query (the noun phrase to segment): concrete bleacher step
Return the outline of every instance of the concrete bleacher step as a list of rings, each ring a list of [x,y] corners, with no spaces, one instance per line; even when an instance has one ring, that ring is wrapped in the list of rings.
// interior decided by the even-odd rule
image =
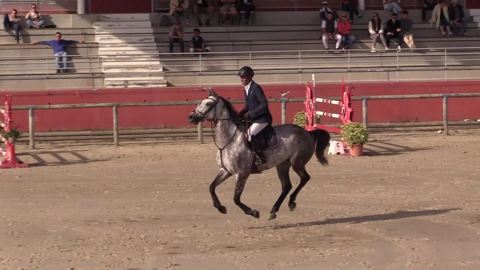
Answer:
[[[442,81],[446,78],[461,80],[476,80],[480,75],[480,70],[450,70],[446,71],[440,70],[410,70],[398,71],[384,69],[384,70],[373,69],[369,71],[353,71],[347,74],[346,70],[333,71],[335,72],[320,70],[305,70],[302,74],[297,71],[291,71],[287,73],[274,71],[255,74],[256,81],[268,82],[271,84],[281,84],[304,83],[311,80],[311,74],[317,74],[315,76],[317,83],[340,83],[343,77],[347,83],[364,82],[388,82],[407,81],[411,82],[416,81]],[[179,76],[165,76],[166,80],[173,86],[204,85],[208,85],[212,86],[219,85],[234,85],[240,89],[242,87],[239,82],[235,70],[221,75],[205,75],[195,74],[195,77],[191,74]]]
[[[109,49],[115,50],[119,49],[124,50],[132,50],[147,48],[156,48],[158,43],[154,42],[143,42],[139,43],[135,42],[130,42],[132,43],[103,43],[99,44],[99,49],[104,50],[111,50]]]
[[[324,48],[320,39],[315,40],[280,40],[274,41],[270,40],[262,41],[253,41],[223,42],[209,42],[208,46],[212,48],[212,52],[237,52],[260,51],[279,51],[292,50],[296,51],[301,50],[323,50]],[[478,46],[478,38],[468,37],[453,37],[429,38],[425,39],[419,38],[415,41],[417,47],[422,48],[429,48],[433,49],[441,47],[444,48],[469,47],[473,48]],[[372,40],[368,38],[364,38],[362,39],[357,39],[351,48],[354,49],[370,49]],[[168,43],[158,43],[157,45],[160,53],[168,53]],[[174,47],[174,53],[179,51],[178,45],[176,43]],[[330,40],[330,48],[334,48],[334,42]],[[383,47],[381,43],[377,43],[377,49]]]
[[[155,68],[159,68],[162,66],[158,60],[157,62],[151,61],[153,62],[140,61],[134,62],[136,61],[109,61],[111,62],[106,61],[102,61],[102,68],[119,67],[126,67],[124,66],[133,67],[138,67],[151,68],[149,69]]]
[[[153,28],[149,27],[145,27],[141,28],[96,28],[95,31],[97,35],[108,34],[118,34],[129,35],[146,34],[150,34],[154,32]]]
[[[106,22],[100,21],[102,22],[94,22],[92,26],[96,29],[114,29],[118,28],[122,29],[131,28],[142,28],[151,27],[152,25],[151,21],[150,20],[147,20],[143,21],[124,21]]]
[[[143,21],[150,20],[150,15],[147,13],[136,13],[132,14],[103,14],[98,16],[98,21],[106,22],[131,21]]]
[[[109,77],[111,78],[105,78],[105,86],[108,88],[126,88],[149,87],[167,87],[167,82],[163,76],[157,77],[125,77],[115,78]]]
[[[148,53],[153,52],[158,53],[157,43],[151,43],[150,45],[146,46],[130,46],[132,47],[124,46],[117,46],[113,47],[105,45],[100,46],[97,50],[103,54],[115,54],[114,52],[123,52],[127,53],[134,52],[146,52]]]
[[[153,33],[154,32],[149,14],[115,14],[101,16],[98,21],[94,23],[96,36],[95,40],[99,43],[101,58],[101,68],[106,76],[104,82],[106,88],[124,88],[147,87],[164,87],[168,85],[163,76],[163,69],[160,63]],[[142,47],[135,46],[142,43]]]
[[[155,45],[155,47],[150,47],[138,49],[138,48],[117,49],[107,48],[99,48],[99,51],[101,55],[121,56],[125,56],[132,57],[131,55],[145,55],[145,54],[149,55],[158,54],[158,50]]]
[[[223,31],[210,29],[202,29],[201,36],[209,43],[213,41],[245,41],[268,40],[296,40],[317,39],[323,34],[319,26],[290,26],[280,32],[281,27],[259,27],[254,30],[238,29],[227,29]],[[423,38],[430,37],[440,37],[441,33],[428,24],[416,25],[413,31],[414,36]],[[361,25],[353,28],[351,33],[358,38],[370,37],[367,29],[367,25]],[[155,37],[158,42],[168,42],[169,40],[168,31],[164,29],[155,31]],[[477,23],[469,23],[468,36],[478,36],[480,35]],[[190,39],[193,35],[187,32],[185,40]]]
[[[151,74],[159,72],[164,72],[164,67],[162,66],[150,67],[146,67],[130,66],[132,67],[127,66],[123,66],[121,67],[104,67],[102,68],[102,72],[106,74],[117,74],[128,73]]]
[[[95,41],[100,43],[102,46],[111,43],[118,43],[122,44],[131,43],[148,43],[155,42],[155,37],[152,35],[137,35],[131,34],[133,35],[96,35],[95,37]]]

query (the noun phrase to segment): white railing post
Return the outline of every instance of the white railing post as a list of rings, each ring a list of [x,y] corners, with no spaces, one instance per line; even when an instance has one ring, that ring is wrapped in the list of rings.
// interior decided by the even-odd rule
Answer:
[[[448,63],[447,65],[448,60],[447,53],[447,49],[445,49],[444,51],[445,59],[444,57],[445,61],[444,59],[445,64],[444,62],[445,68],[444,68],[445,70],[445,74],[444,72],[445,77],[444,80],[447,81],[448,81]]]
[[[302,58],[301,51],[299,51],[298,55],[299,71],[303,70],[302,69]]]
[[[397,76],[395,77],[397,77],[396,81],[398,84],[399,80],[399,56],[400,54],[398,50],[396,52],[396,72]]]

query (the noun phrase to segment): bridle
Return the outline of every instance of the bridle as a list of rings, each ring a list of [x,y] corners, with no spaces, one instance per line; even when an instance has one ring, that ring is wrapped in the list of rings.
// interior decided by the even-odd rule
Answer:
[[[196,109],[192,112],[201,116],[201,121],[205,120],[205,115],[208,113],[212,110],[214,110],[213,114],[214,118],[210,120],[206,120],[211,122],[211,128],[213,136],[214,143],[217,148],[220,152],[220,159],[222,167],[223,167],[222,152],[233,140],[237,131],[238,131],[238,126],[239,125],[235,124],[235,130],[230,138],[227,142],[223,147],[219,147],[216,141],[216,138],[214,130],[216,125],[219,121],[234,120],[232,121],[239,120],[244,120],[245,118],[234,119],[230,118],[216,118],[216,112],[217,114],[216,107],[217,109],[218,100],[222,99],[224,101],[223,104],[223,108],[225,108],[225,102],[223,98],[219,96],[216,100],[210,96],[207,99],[211,100],[215,103],[203,113]]]

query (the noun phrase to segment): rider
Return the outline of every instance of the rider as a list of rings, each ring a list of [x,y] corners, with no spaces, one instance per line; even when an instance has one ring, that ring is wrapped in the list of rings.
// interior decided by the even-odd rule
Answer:
[[[260,85],[259,85],[252,80],[254,73],[253,69],[248,66],[244,66],[239,70],[238,75],[241,79],[242,84],[245,86],[244,92],[245,98],[245,106],[239,113],[239,117],[249,117],[253,123],[250,127],[247,132],[248,139],[251,143],[254,150],[260,160],[260,164],[266,164],[266,159],[262,150],[259,142],[256,137],[265,127],[272,124],[272,116],[269,110],[267,99]]]

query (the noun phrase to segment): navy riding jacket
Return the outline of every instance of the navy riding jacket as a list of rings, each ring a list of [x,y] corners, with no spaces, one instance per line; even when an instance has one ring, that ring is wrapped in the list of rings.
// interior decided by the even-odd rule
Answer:
[[[248,91],[248,96],[244,89],[245,102],[245,106],[240,112],[240,118],[244,116],[246,112],[250,112],[249,113],[250,118],[253,123],[267,123],[272,124],[273,119],[268,107],[268,102],[266,97],[261,86],[256,83],[252,81]]]

